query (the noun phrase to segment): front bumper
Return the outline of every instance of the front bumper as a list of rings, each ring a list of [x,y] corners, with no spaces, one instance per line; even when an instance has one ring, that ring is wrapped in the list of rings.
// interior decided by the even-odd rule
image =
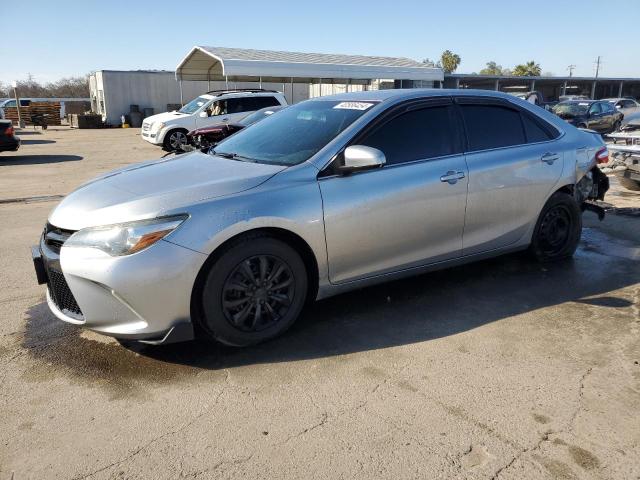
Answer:
[[[164,130],[154,130],[150,128],[145,130],[144,124],[141,130],[141,135],[142,139],[146,141],[155,145],[162,145],[164,138]]]
[[[128,256],[114,257],[94,248],[62,247],[59,254],[47,245],[42,237],[39,245],[31,250],[39,283],[47,282],[47,302],[53,314],[61,320],[80,325],[96,332],[122,339],[138,340],[150,343],[168,343],[192,339],[194,335],[190,315],[191,292],[198,272],[206,259],[205,255],[162,240],[145,250]]]

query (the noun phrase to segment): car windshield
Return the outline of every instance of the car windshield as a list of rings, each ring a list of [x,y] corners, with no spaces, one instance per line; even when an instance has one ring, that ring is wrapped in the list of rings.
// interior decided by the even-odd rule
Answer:
[[[179,111],[180,113],[191,114],[195,113],[197,110],[210,101],[210,99],[203,97],[197,97],[182,107]]]
[[[267,107],[267,108],[259,110],[247,116],[237,123],[246,127],[263,119],[271,115],[283,107]]]
[[[322,148],[376,103],[371,101],[356,102],[315,100],[309,100],[287,108],[278,113],[248,127],[218,144],[212,153],[226,157],[265,163],[291,166],[306,161]]]
[[[559,114],[580,115],[585,114],[589,111],[590,104],[586,102],[568,102],[557,104],[553,109],[554,113]]]

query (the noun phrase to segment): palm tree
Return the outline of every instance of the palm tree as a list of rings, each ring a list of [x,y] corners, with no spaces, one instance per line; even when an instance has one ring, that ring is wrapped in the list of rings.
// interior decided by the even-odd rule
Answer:
[[[534,61],[530,61],[525,64],[520,64],[515,67],[512,73],[515,76],[541,76],[541,66]]]

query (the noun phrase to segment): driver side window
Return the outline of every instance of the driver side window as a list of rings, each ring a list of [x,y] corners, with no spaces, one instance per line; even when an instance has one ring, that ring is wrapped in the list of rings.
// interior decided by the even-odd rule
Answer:
[[[227,111],[226,101],[222,100],[214,102],[208,107],[207,111],[209,116],[213,116],[224,115],[228,112]]]
[[[592,104],[589,110],[589,113],[592,114],[597,114],[601,113],[601,107],[599,103],[595,103],[593,104]]]

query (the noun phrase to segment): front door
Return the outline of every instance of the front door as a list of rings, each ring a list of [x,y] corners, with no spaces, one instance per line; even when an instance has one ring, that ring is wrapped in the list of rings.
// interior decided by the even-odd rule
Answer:
[[[447,100],[424,104],[401,107],[384,122],[359,136],[352,143],[376,148],[385,153],[387,164],[380,169],[343,176],[335,175],[320,177],[319,184],[322,196],[330,279],[334,284],[414,267],[461,256],[468,175],[467,168],[460,147],[452,103]]]
[[[196,116],[196,122],[197,128],[207,127],[220,124],[236,122],[246,115],[241,102],[242,98],[228,98],[230,99],[213,101],[203,112],[206,112],[206,116]]]

